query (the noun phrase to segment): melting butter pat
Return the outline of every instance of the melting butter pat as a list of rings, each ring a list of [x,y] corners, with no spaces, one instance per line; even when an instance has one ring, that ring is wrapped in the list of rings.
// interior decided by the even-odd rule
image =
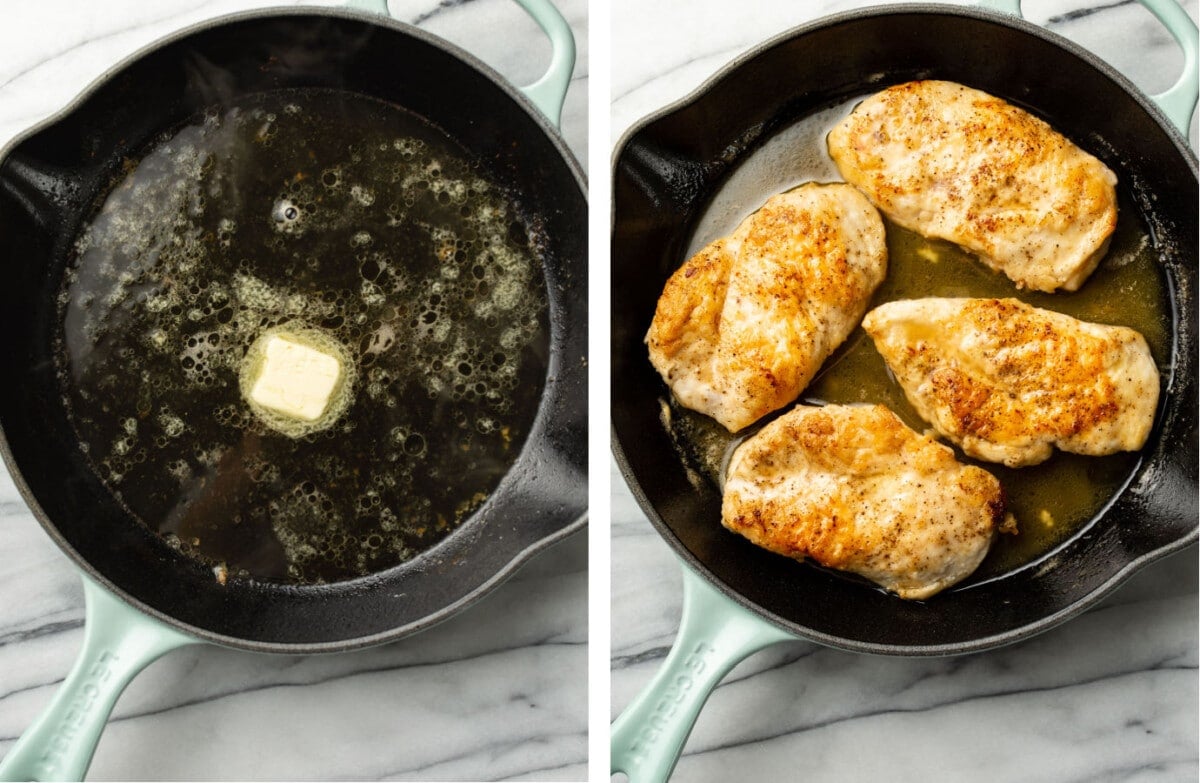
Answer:
[[[297,340],[289,335],[272,335],[263,349],[263,357],[256,377],[252,380],[250,396],[255,403],[282,415],[309,422],[319,419],[325,411],[342,375],[342,367],[338,358]]]

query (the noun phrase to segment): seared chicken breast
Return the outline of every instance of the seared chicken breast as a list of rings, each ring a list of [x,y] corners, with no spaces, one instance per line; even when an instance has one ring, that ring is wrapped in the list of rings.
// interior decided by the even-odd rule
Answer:
[[[1078,289],[1100,262],[1117,221],[1116,176],[1103,163],[1027,112],[986,93],[947,81],[919,81],[893,86],[863,101],[828,136],[828,150],[845,180],[860,188],[879,209],[900,225],[930,237],[949,240],[978,255],[985,264],[1009,276],[1019,287],[1048,292]]]
[[[1084,322],[1062,314],[1032,307],[1014,299],[933,298],[890,302],[870,311],[862,324],[920,416],[973,457],[1014,467],[1037,464],[1050,457],[1054,446],[1076,454],[1101,455],[1142,448],[1151,430],[1159,394],[1159,374],[1144,337],[1133,329]]]
[[[951,449],[928,436],[912,431],[887,407],[829,405],[821,408],[797,406],[742,443],[733,453],[726,480],[722,514],[724,526],[772,552],[859,574],[906,599],[925,599],[963,579],[977,569],[999,528],[1013,529],[1012,518],[1004,512],[1003,494],[998,480],[985,470],[957,462]]]
[[[646,338],[650,359],[682,405],[714,418],[732,432],[795,400],[824,361],[858,324],[873,292],[885,277],[887,253],[881,217],[862,194],[847,184],[807,184],[774,197],[737,227],[731,235],[714,241],[691,258],[667,280]]]

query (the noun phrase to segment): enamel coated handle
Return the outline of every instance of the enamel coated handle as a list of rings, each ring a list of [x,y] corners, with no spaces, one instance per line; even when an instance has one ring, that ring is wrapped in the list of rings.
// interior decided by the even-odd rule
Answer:
[[[1177,82],[1165,91],[1151,97],[1183,135],[1187,137],[1191,119],[1200,98],[1200,71],[1198,67],[1198,28],[1186,12],[1175,0],[1139,0],[1142,4],[1161,21],[1181,47],[1185,58],[1183,71]]]
[[[576,55],[574,36],[565,19],[550,0],[516,0],[539,25],[550,39],[552,47],[551,61],[547,70],[540,79],[521,89],[524,93],[555,127],[560,127],[561,115],[574,66]]]
[[[574,36],[567,22],[550,0],[515,0],[548,35],[552,47],[551,60],[547,70],[537,81],[520,89],[556,128],[560,126],[562,112],[575,62],[576,52]],[[386,0],[348,0],[346,6],[387,16],[389,12]]]
[[[141,613],[84,577],[85,609],[84,643],[74,667],[60,687],[51,703],[14,745],[0,763],[0,781],[78,781],[83,779],[114,705],[127,684],[148,664],[172,649],[199,641]]]
[[[1168,30],[1182,48],[1185,60],[1182,74],[1174,84],[1164,92],[1150,96],[1173,124],[1186,136],[1200,95],[1200,69],[1198,65],[1198,30],[1196,25],[1176,0],[1139,0]],[[979,0],[978,5],[1021,17],[1021,0]]]
[[[630,783],[661,783],[670,777],[699,714],[713,689],[735,665],[753,653],[776,643],[796,640],[794,636],[767,622],[730,599],[685,566],[683,570],[684,592],[681,626],[673,647],[653,679],[613,723],[611,733],[611,772],[625,772]]]

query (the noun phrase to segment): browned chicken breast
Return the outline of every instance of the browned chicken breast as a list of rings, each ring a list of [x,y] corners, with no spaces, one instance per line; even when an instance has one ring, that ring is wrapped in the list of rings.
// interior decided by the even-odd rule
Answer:
[[[797,406],[740,445],[733,454],[727,475],[722,513],[724,526],[766,549],[796,559],[810,558],[822,565],[859,574],[906,599],[925,599],[972,574],[985,556],[998,529],[1013,529],[1012,517],[1005,514],[1002,490],[997,479],[983,469],[958,463],[951,449],[928,436],[913,432],[887,407],[829,405],[821,408]]]
[[[814,376],[821,364],[858,324],[873,292],[885,276],[887,254],[881,217],[861,193],[846,184],[808,184],[769,199],[763,207],[741,223],[733,233],[708,245],[677,270],[666,283],[646,339],[651,361],[682,405],[712,417],[734,432],[794,400]]]
[[[1040,463],[1050,456],[1054,447],[1079,454],[1100,455],[1142,448],[1152,427],[1159,393],[1159,375],[1144,337],[1130,328],[1089,323],[1009,299],[931,298],[890,302],[869,312],[862,323],[918,413],[971,456],[1016,467]]]
[[[1117,221],[1116,177],[1104,164],[1072,143],[1040,119],[1000,99],[956,83],[941,81],[919,81],[893,86],[863,101],[828,136],[828,149],[844,179],[860,188],[879,209],[900,225],[928,236],[951,241],[978,255],[985,264],[1007,275],[1019,286],[1047,292],[1078,289],[1100,262]]]

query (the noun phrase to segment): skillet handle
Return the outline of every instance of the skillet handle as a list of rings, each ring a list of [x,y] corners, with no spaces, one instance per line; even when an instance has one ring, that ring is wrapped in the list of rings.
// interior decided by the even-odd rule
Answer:
[[[1167,29],[1179,44],[1183,51],[1185,60],[1182,74],[1175,84],[1162,93],[1150,96],[1168,118],[1184,136],[1188,135],[1191,119],[1200,98],[1200,73],[1198,53],[1198,28],[1177,0],[1139,0]],[[1021,17],[1021,0],[978,0],[979,6]]]
[[[574,36],[567,22],[550,0],[515,0],[527,12],[549,37],[552,46],[551,61],[545,74],[535,82],[520,89],[538,110],[556,127],[561,127],[561,115],[575,62],[576,52]],[[389,16],[387,0],[347,0],[347,7]]]
[[[1150,97],[1186,138],[1188,134],[1191,119],[1200,98],[1200,70],[1198,66],[1198,30],[1196,25],[1176,0],[1139,0],[1165,26],[1182,48],[1185,59],[1183,72],[1174,85],[1161,93]]]
[[[614,722],[611,731],[611,768],[613,773],[624,772],[630,783],[661,783],[670,777],[699,713],[713,689],[735,665],[753,653],[773,644],[796,640],[794,636],[761,619],[726,596],[685,566],[683,570],[684,594],[681,626],[673,647],[655,677]]]
[[[83,581],[86,606],[83,647],[73,669],[60,686],[51,703],[0,762],[0,781],[82,780],[90,764],[102,732],[118,697],[132,678],[151,662],[172,649],[199,641],[140,613],[84,576]]]
[[[552,47],[551,61],[545,74],[534,83],[520,89],[555,127],[561,127],[561,115],[576,58],[575,39],[567,22],[550,0],[516,0],[544,31],[550,39]]]

